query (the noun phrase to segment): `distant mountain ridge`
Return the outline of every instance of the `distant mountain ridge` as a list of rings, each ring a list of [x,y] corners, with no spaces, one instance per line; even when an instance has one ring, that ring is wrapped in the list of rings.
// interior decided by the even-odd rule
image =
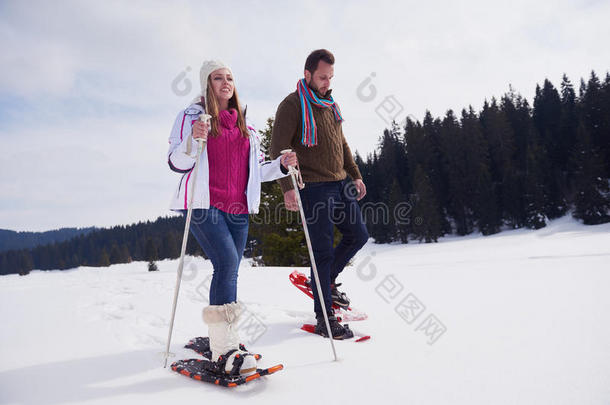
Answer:
[[[16,249],[25,249],[47,244],[66,241],[74,237],[87,234],[96,229],[95,227],[88,227],[86,228],[63,228],[42,232],[35,232],[23,231],[19,232],[5,229],[0,229],[0,252]]]

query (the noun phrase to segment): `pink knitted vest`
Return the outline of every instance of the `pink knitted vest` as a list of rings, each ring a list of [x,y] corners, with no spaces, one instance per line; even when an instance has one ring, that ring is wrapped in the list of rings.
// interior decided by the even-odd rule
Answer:
[[[238,112],[234,109],[220,111],[218,120],[220,135],[208,137],[207,148],[209,168],[210,205],[230,214],[248,214],[246,191],[249,173],[249,152],[250,146],[248,138],[244,138],[236,125]]]

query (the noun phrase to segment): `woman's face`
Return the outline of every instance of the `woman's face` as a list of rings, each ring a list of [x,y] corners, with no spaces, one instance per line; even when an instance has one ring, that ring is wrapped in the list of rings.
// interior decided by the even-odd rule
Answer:
[[[230,69],[222,68],[212,72],[210,75],[211,83],[213,92],[219,102],[223,100],[227,101],[233,96],[234,92],[234,85],[233,78],[229,70]]]

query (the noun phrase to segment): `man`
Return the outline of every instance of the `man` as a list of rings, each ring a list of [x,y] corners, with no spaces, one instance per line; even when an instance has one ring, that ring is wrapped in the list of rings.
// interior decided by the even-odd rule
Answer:
[[[328,50],[320,49],[312,52],[308,57],[305,64],[304,78],[297,83],[297,90],[286,97],[279,106],[276,113],[271,142],[271,157],[276,158],[283,149],[291,149],[296,152],[302,177],[305,185],[300,194],[307,223],[325,304],[329,318],[333,338],[341,339],[349,335],[345,328],[337,322],[332,310],[332,303],[345,308],[350,304],[346,294],[338,291],[337,277],[355,254],[368,241],[368,233],[362,219],[360,208],[357,202],[365,196],[366,188],[342,131],[342,116],[339,108],[332,98],[330,86],[334,73],[334,56]],[[284,194],[285,207],[289,210],[298,211],[296,193],[289,177],[278,180]],[[324,336],[328,336],[313,273],[311,277],[314,297],[314,309],[317,321],[316,332]],[[334,225],[342,233],[342,239],[334,249]],[[348,174],[354,182],[348,180]]]

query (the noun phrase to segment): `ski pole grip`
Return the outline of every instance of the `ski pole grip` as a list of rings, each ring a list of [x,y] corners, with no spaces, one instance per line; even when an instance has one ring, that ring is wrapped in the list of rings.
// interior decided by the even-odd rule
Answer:
[[[296,180],[299,189],[303,189],[305,185],[303,182],[302,177],[300,171],[297,167],[295,167],[288,165],[288,170],[290,174],[296,176],[295,180]],[[283,155],[287,153],[293,152],[293,150],[291,149],[285,149],[280,151],[281,155]]]
[[[200,121],[204,123],[209,123],[210,119],[212,118],[211,115],[204,113],[199,116],[199,121]],[[207,140],[201,139],[202,138],[197,138],[196,140],[199,144],[201,147],[202,143],[207,143]]]

